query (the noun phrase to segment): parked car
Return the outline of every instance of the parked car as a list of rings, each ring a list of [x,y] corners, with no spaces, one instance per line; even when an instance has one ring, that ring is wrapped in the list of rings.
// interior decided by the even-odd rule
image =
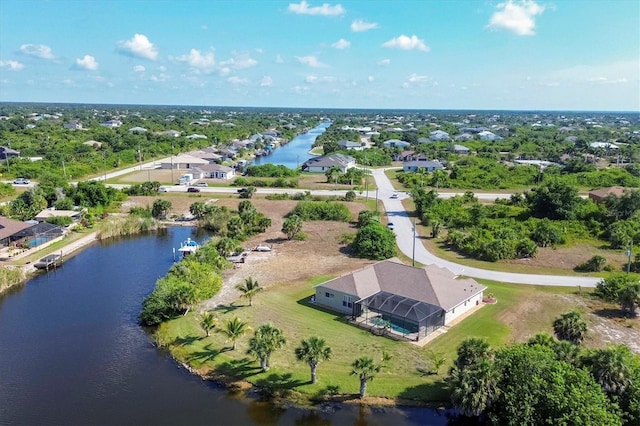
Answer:
[[[167,188],[165,187],[160,187],[158,190],[158,192],[168,192]]]
[[[236,191],[239,193],[243,193],[247,191],[247,188],[240,188]]]
[[[194,193],[200,192],[200,189],[195,187],[188,187],[187,190],[187,192]]]
[[[395,199],[397,199],[399,196],[400,195],[396,192],[394,192],[391,196],[390,198]]]
[[[31,182],[28,179],[24,178],[18,178],[13,181],[14,184],[28,184]]]
[[[205,182],[199,182],[195,184],[195,186],[200,187],[208,187],[208,184]]]
[[[394,230],[394,224],[391,222],[390,221],[387,225],[388,228],[392,230]]]

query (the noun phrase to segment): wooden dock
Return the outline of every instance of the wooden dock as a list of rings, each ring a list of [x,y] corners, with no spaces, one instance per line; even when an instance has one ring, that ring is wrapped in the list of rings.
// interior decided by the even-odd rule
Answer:
[[[58,267],[62,264],[62,254],[52,254],[42,258],[34,264],[35,268],[47,270]]]

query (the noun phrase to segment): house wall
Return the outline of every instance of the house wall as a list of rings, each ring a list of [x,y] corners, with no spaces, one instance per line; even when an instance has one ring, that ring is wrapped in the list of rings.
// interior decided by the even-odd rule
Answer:
[[[356,296],[340,292],[320,286],[316,287],[315,303],[330,309],[334,311],[348,315],[352,314],[353,307],[343,306],[344,297],[351,297],[352,306],[358,298]],[[330,297],[327,297],[327,293],[334,296]]]
[[[483,292],[480,293],[466,300],[465,302],[461,303],[452,309],[446,312],[444,324],[448,324],[455,319],[459,317],[471,309],[481,304],[483,296]]]

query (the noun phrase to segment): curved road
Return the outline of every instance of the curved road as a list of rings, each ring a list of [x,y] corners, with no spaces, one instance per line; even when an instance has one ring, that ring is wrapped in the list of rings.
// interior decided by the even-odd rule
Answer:
[[[415,260],[424,265],[433,264],[446,268],[459,275],[510,283],[558,286],[571,286],[594,287],[602,279],[593,277],[563,276],[514,273],[488,270],[457,264],[440,258],[429,252],[424,246],[419,235],[413,233],[413,224],[402,204],[402,199],[408,198],[406,194],[399,192],[399,197],[395,199],[390,198],[395,190],[385,173],[385,169],[373,169],[372,172],[378,188],[378,197],[382,200],[389,219],[394,223],[394,231],[397,237],[397,244],[401,252],[412,259],[415,247]],[[475,194],[481,198],[494,200],[501,196],[509,197],[509,194]],[[448,197],[456,194],[440,194]]]

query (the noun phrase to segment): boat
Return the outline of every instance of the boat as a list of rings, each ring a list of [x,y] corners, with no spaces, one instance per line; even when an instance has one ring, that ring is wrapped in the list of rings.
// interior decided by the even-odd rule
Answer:
[[[178,250],[182,255],[183,258],[187,256],[196,252],[200,247],[200,245],[195,241],[190,238],[187,238],[187,240],[183,242]]]
[[[43,269],[48,270],[60,266],[62,262],[62,254],[52,254],[42,258],[34,264],[35,268],[39,269]]]

